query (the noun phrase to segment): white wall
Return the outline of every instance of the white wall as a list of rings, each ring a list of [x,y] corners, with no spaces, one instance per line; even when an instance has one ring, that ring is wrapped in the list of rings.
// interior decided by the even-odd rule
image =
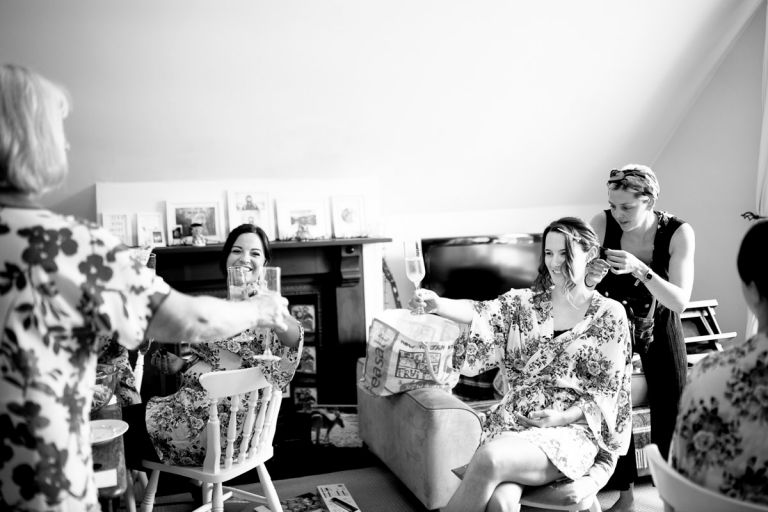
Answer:
[[[723,330],[744,333],[747,309],[742,297],[736,265],[736,256],[741,239],[750,223],[739,216],[747,210],[755,211],[755,195],[761,115],[761,80],[765,23],[765,9],[763,5],[668,143],[653,164],[660,177],[662,189],[659,206],[678,214],[693,225],[697,237],[696,272],[693,299],[718,299],[717,318]]]
[[[379,176],[392,213],[519,208],[602,202],[602,183],[605,170],[630,160],[649,161],[687,103],[711,52],[735,20],[757,0],[648,0],[641,3],[600,0],[533,2],[442,0],[392,0],[385,2],[287,0],[275,1],[136,0],[131,2],[1,0],[0,5],[0,60],[24,63],[69,86],[76,105],[67,125],[71,142],[72,175],[66,188],[48,200],[60,210],[94,217],[93,183],[101,181],[184,180]]]

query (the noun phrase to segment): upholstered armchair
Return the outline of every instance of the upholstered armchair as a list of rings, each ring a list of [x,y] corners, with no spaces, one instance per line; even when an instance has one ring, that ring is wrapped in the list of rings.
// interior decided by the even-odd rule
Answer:
[[[359,435],[370,451],[377,456],[428,509],[433,510],[445,506],[461,482],[451,470],[467,464],[479,445],[481,434],[480,417],[473,409],[454,395],[439,389],[421,389],[385,397],[373,396],[358,385]],[[530,505],[547,504],[552,508],[570,509],[589,508],[597,503],[593,495],[583,496],[566,482],[558,482],[546,486],[527,489],[524,495]],[[601,488],[606,484],[618,459],[602,452],[601,464],[595,464],[588,474]],[[365,361],[361,357],[357,367],[358,381],[362,375]]]

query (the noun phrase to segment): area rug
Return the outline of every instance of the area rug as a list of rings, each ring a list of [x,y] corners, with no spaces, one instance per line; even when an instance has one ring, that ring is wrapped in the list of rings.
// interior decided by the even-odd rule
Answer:
[[[385,468],[379,466],[274,481],[279,498],[284,502],[307,493],[315,492],[317,485],[344,483],[359,506],[362,512],[428,512],[423,506],[399,480]],[[635,485],[635,512],[664,512],[663,504],[656,489],[649,478],[643,478]],[[161,497],[154,508],[155,512],[187,512],[194,509],[189,493]],[[618,491],[608,490],[599,492],[598,499],[604,511],[618,499]],[[251,512],[255,505],[241,502],[226,502],[224,512]],[[261,494],[261,484],[247,484],[236,486],[247,491]],[[542,510],[524,507],[523,511],[530,512]]]

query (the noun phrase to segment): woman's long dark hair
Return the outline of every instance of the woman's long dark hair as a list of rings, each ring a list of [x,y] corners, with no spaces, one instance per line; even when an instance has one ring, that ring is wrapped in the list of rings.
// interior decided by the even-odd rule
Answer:
[[[574,217],[564,217],[549,224],[545,229],[543,233],[538,275],[533,285],[533,290],[543,291],[552,287],[553,283],[545,262],[546,238],[551,231],[565,235],[566,240],[565,249],[566,255],[562,270],[567,279],[566,290],[570,292],[575,286],[572,267],[573,257],[573,244],[577,242],[585,252],[594,247],[599,247],[599,239],[591,226],[581,219]]]
[[[225,276],[227,273],[227,260],[230,253],[235,242],[240,235],[247,233],[254,233],[260,238],[264,249],[265,264],[269,263],[271,259],[271,251],[268,237],[263,229],[255,225],[246,223],[237,227],[230,232],[224,244],[219,263],[220,268]]]

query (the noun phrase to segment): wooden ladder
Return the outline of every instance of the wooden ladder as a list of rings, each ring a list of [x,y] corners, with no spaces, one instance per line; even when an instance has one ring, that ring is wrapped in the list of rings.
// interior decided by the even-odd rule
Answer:
[[[723,349],[721,342],[736,338],[737,332],[722,332],[715,316],[715,309],[718,304],[717,300],[710,300],[692,301],[680,315],[683,326],[688,362],[690,367],[712,351],[719,351]]]

